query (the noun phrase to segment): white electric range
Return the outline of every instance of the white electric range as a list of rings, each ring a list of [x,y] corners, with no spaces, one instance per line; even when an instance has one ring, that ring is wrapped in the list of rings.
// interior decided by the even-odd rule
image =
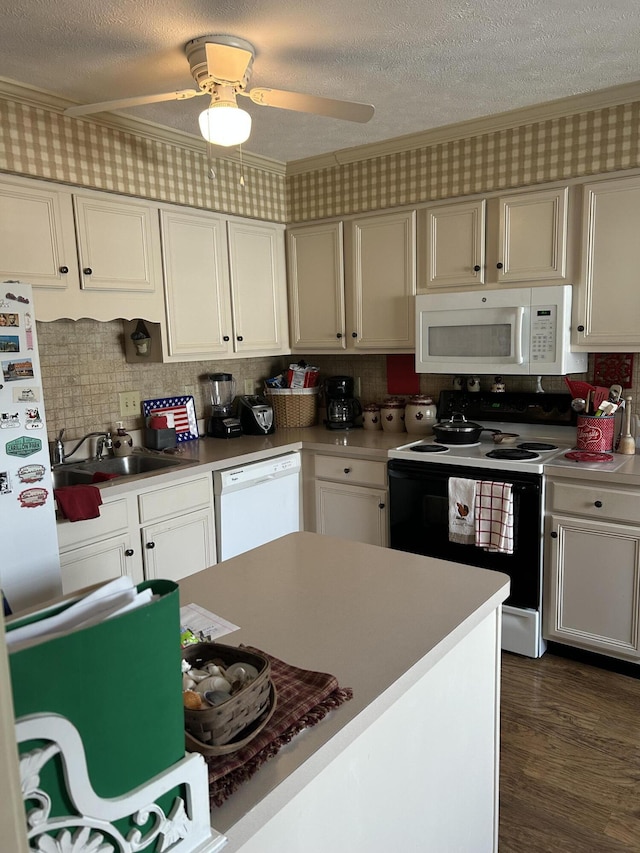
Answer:
[[[567,394],[503,393],[499,394],[444,391],[441,395],[438,408],[438,421],[446,421],[456,412],[488,429],[518,434],[513,443],[495,445],[490,431],[482,431],[479,442],[472,445],[444,444],[431,437],[407,442],[388,452],[390,535],[390,547],[507,573],[511,580],[511,593],[503,608],[503,649],[533,657],[539,657],[545,650],[541,624],[543,576],[543,524],[545,489],[544,468],[546,463],[574,465],[600,470],[614,470],[626,460],[611,454],[611,460],[590,462],[569,460],[565,454],[574,452],[576,437],[575,416],[570,407],[571,397]],[[513,493],[514,553],[496,553],[473,545],[451,542],[449,538],[449,480],[453,477],[477,481],[491,481],[509,484]]]

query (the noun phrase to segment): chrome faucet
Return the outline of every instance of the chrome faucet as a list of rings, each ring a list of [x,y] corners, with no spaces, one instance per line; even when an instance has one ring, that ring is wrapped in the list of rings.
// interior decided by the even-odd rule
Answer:
[[[111,455],[113,448],[112,437],[110,431],[102,432],[91,432],[83,436],[69,452],[65,453],[64,445],[62,439],[65,431],[63,427],[52,445],[52,464],[57,465],[62,464],[80,448],[84,441],[91,437],[97,437],[95,460],[102,460],[105,449]]]

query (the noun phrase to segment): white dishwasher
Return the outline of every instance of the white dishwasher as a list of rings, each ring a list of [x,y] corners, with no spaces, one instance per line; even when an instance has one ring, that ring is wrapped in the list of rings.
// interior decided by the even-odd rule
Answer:
[[[301,459],[299,451],[225,470],[214,472],[214,482],[217,550],[218,560],[225,560],[289,533],[301,530]]]

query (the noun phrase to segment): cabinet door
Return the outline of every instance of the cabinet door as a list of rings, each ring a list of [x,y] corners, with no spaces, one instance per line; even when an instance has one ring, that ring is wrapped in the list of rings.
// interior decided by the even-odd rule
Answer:
[[[342,222],[333,222],[289,229],[287,233],[289,290],[289,303],[291,342],[292,348],[307,352],[337,351],[344,350],[346,345],[345,327],[343,227]]]
[[[42,287],[57,289],[69,287],[78,287],[79,282],[71,197],[69,193],[60,192],[38,184],[26,185],[19,182],[1,181],[0,186],[0,280],[20,280]]]
[[[640,608],[640,535],[636,528],[557,516],[550,516],[551,550],[550,568],[547,579],[547,601],[545,609],[545,635],[548,639],[621,658],[640,659],[640,639],[638,619]]]
[[[141,529],[144,557],[145,576],[147,580],[160,578],[176,581],[216,563],[213,515],[210,508],[182,515]]]
[[[583,227],[583,274],[579,290],[578,331],[577,342],[595,351],[640,351],[640,288],[637,281],[640,261],[640,177],[636,177],[595,182],[584,186]]]
[[[157,273],[155,267],[154,232],[157,228],[155,212],[150,205],[139,203],[93,196],[73,195],[81,273],[81,285],[83,289],[93,291],[110,291],[153,292],[156,288]]]
[[[232,312],[234,331],[234,351],[241,354],[286,352],[288,348],[285,265],[284,260],[284,230],[282,226],[240,221],[229,221],[228,233]]]
[[[484,199],[475,201],[459,202],[427,208],[419,212],[420,271],[418,290],[424,292],[440,288],[475,287],[485,283],[485,231],[486,203]]]
[[[383,490],[317,480],[315,486],[316,510],[316,531],[323,534],[386,547],[388,543],[387,491]]]
[[[232,335],[225,219],[213,215],[162,210],[160,214],[168,333],[167,351],[170,357],[202,359],[212,356],[226,355],[232,352]]]
[[[108,581],[127,574],[136,584],[143,581],[142,563],[139,551],[132,547],[131,536],[127,533],[61,553],[60,558],[63,594],[67,594],[91,585]]]
[[[567,276],[568,186],[555,189],[515,194],[498,198],[498,218],[497,257],[488,259],[494,266],[495,272],[489,278],[499,283],[526,282],[566,283]]]
[[[415,210],[358,218],[351,222],[351,260],[350,299],[351,315],[346,334],[351,336],[351,344],[358,350],[409,351],[414,347],[414,298],[416,290],[416,250],[415,246],[416,218]]]

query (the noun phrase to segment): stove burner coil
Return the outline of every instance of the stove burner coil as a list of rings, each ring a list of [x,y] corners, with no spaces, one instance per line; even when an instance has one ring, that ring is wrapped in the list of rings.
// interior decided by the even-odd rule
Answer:
[[[548,443],[538,442],[524,442],[517,445],[518,449],[533,451],[550,451],[558,449],[557,445],[552,444]]]
[[[517,448],[507,448],[503,449],[496,449],[486,453],[486,457],[505,460],[531,460],[539,458],[538,454],[534,452]]]
[[[421,445],[416,445],[410,448],[413,452],[429,453],[448,452],[449,448],[445,446],[437,444],[419,444]]]

